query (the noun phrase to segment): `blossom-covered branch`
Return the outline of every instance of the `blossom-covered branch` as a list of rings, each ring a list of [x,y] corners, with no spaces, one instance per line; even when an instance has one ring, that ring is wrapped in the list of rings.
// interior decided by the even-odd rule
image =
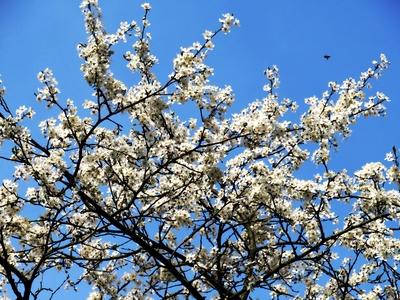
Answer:
[[[399,260],[400,177],[397,147],[386,156],[387,163],[370,162],[353,174],[332,168],[329,163],[331,149],[338,149],[341,141],[351,135],[351,127],[362,117],[383,116],[388,97],[382,93],[367,94],[371,85],[390,64],[383,53],[358,79],[348,78],[341,83],[329,82],[327,91],[320,97],[306,98],[308,107],[296,122],[287,121],[289,112],[296,113],[299,104],[279,95],[279,68],[273,65],[265,70],[264,98],[251,103],[239,113],[230,115],[228,111],[235,98],[232,87],[211,85],[213,69],[205,63],[217,35],[229,32],[240,23],[233,15],[224,13],[216,30],[205,30],[202,41],[183,48],[173,60],[169,77],[160,80],[152,68],[158,61],[152,52],[149,17],[151,5],[144,3],[142,21],[121,22],[115,33],[107,33],[102,21],[102,13],[97,0],[83,0],[81,4],[88,40],[78,45],[82,73],[92,92],[90,99],[75,101],[62,98],[53,72],[46,68],[37,75],[41,86],[34,95],[54,113],[54,117],[39,121],[40,135],[26,125],[26,119],[36,119],[32,108],[21,106],[13,114],[6,102],[5,88],[0,85],[0,140],[7,151],[0,159],[15,168],[11,177],[0,185],[0,279],[2,299],[49,299],[70,289],[79,291],[85,283],[93,288],[87,299],[179,299],[183,297],[198,299],[249,299],[260,293],[274,298],[313,299],[399,299],[400,295],[398,264]],[[133,39],[132,49],[124,54],[128,69],[139,76],[133,85],[128,85],[110,71],[114,45]],[[319,167],[320,173],[309,179],[299,178],[297,173],[309,159]],[[196,110],[188,120],[183,120],[176,108],[190,102]]]

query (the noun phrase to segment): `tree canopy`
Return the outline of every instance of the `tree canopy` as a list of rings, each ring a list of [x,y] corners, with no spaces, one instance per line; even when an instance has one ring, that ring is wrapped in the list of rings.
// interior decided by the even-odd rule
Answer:
[[[308,109],[295,122],[287,115],[299,109],[296,102],[278,95],[279,71],[277,65],[265,69],[264,98],[251,103],[239,113],[228,114],[235,97],[231,86],[220,87],[212,84],[213,69],[205,63],[214,46],[214,36],[227,33],[240,22],[231,14],[223,14],[216,29],[203,32],[203,41],[194,43],[176,55],[168,78],[160,80],[151,68],[158,62],[150,47],[151,36],[148,31],[150,4],[143,3],[143,19],[139,22],[122,22],[116,33],[108,33],[103,25],[100,7],[96,0],[83,0],[81,4],[88,38],[78,46],[82,74],[93,92],[91,99],[77,104],[61,97],[57,81],[49,68],[37,74],[41,86],[35,94],[37,100],[50,109],[54,116],[39,122],[41,136],[36,136],[26,124],[27,119],[35,119],[33,108],[22,106],[12,113],[6,101],[5,87],[0,88],[0,142],[9,155],[1,157],[2,163],[16,167],[12,177],[2,182],[0,189],[0,272],[2,299],[49,299],[63,293],[63,289],[79,290],[84,284],[93,288],[87,299],[253,299],[259,296],[277,299],[400,299],[398,263],[399,259],[400,176],[398,152],[396,146],[386,156],[387,162],[370,162],[353,174],[329,167],[331,152],[339,149],[340,142],[351,135],[351,126],[361,118],[384,115],[387,96],[381,92],[370,93],[371,85],[390,64],[384,54],[357,78],[349,78],[340,83],[331,81],[322,96],[304,99]],[[138,80],[129,86],[110,71],[114,45],[134,39],[132,49],[121,57]],[[322,170],[311,179],[304,179],[298,173],[309,160]],[[188,103],[197,108],[192,117],[184,120],[179,111],[180,106]]]

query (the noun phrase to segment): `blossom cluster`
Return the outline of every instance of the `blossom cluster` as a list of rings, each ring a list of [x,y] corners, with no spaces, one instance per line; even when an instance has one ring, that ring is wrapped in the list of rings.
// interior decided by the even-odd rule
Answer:
[[[88,35],[87,41],[78,45],[82,74],[94,93],[80,102],[62,98],[52,71],[46,68],[37,75],[42,86],[35,97],[48,105],[55,116],[38,122],[41,136],[26,126],[26,119],[35,119],[34,110],[23,105],[12,114],[5,102],[5,89],[1,86],[0,140],[10,155],[1,157],[2,161],[13,164],[14,171],[10,179],[3,180],[0,187],[0,283],[19,300],[30,296],[50,298],[64,289],[80,290],[83,281],[92,288],[86,299],[144,299],[179,298],[248,299],[259,289],[277,299],[400,299],[399,283],[400,240],[398,235],[400,212],[400,170],[396,146],[386,157],[387,162],[369,162],[352,174],[346,170],[334,170],[329,163],[332,149],[338,149],[340,142],[351,135],[351,127],[362,117],[383,116],[388,97],[380,92],[369,96],[368,88],[390,64],[384,54],[356,79],[328,83],[328,91],[304,100],[307,108],[297,121],[291,121],[299,104],[276,93],[280,82],[278,66],[271,66],[265,70],[264,96],[235,114],[228,114],[235,97],[232,86],[220,87],[212,84],[213,69],[205,63],[218,34],[228,32],[240,22],[230,14],[224,14],[217,29],[203,32],[204,40],[182,48],[172,63],[172,69],[167,79],[160,79],[152,69],[158,60],[151,50],[148,16],[152,5],[144,2],[142,22],[121,22],[115,34],[107,33],[102,20],[102,13],[97,0],[83,0],[81,6]],[[134,39],[132,48],[123,55],[129,70],[138,75],[134,83],[118,79],[110,70],[114,45]],[[315,162],[320,173],[309,179],[298,174],[308,161]],[[176,108],[187,104],[196,112],[184,121]]]

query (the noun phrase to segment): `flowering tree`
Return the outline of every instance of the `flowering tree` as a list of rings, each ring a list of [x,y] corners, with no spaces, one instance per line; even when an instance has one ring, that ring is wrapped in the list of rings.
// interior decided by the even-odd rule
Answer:
[[[147,32],[150,4],[143,4],[144,14],[142,22],[122,22],[117,32],[109,35],[103,28],[98,0],[83,0],[81,5],[88,34],[88,41],[78,47],[83,75],[93,91],[92,100],[86,100],[80,110],[70,99],[61,100],[54,75],[48,68],[38,74],[42,86],[36,94],[37,100],[45,103],[58,117],[42,121],[39,126],[43,136],[36,137],[23,123],[34,116],[33,109],[22,106],[14,113],[7,106],[4,87],[0,89],[0,139],[10,155],[1,157],[3,162],[16,166],[12,178],[3,181],[0,190],[0,271],[3,299],[11,295],[16,299],[51,299],[64,288],[78,290],[86,284],[93,288],[87,299],[156,299],[179,298],[249,299],[256,295],[269,295],[274,298],[317,299],[400,299],[398,266],[400,242],[396,233],[400,216],[399,165],[396,147],[387,156],[390,165],[370,162],[353,174],[329,168],[330,150],[337,149],[341,139],[350,135],[350,126],[361,117],[384,115],[387,97],[382,93],[367,97],[365,91],[389,64],[384,54],[357,80],[350,78],[341,83],[329,82],[329,89],[319,98],[306,98],[307,109],[296,123],[282,120],[286,113],[298,109],[295,102],[278,97],[278,69],[275,65],[266,70],[265,97],[252,103],[238,114],[228,117],[226,113],[235,98],[230,86],[219,88],[209,83],[213,70],[204,63],[217,34],[226,33],[239,22],[230,13],[222,16],[218,30],[204,32],[204,41],[182,49],[173,62],[173,69],[165,81],[158,80],[152,69],[157,60],[150,51],[150,36]],[[135,39],[133,50],[124,54],[128,69],[139,75],[136,85],[127,86],[110,72],[112,46],[132,35]],[[173,109],[189,101],[196,105],[198,117],[183,122]],[[309,180],[299,178],[297,172],[309,159],[319,166],[322,172]]]

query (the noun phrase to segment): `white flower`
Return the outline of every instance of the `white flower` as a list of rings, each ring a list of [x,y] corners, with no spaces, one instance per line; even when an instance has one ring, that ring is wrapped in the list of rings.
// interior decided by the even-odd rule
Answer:
[[[387,153],[386,152],[385,160],[390,162],[395,160],[395,157],[393,153],[391,152]]]
[[[239,20],[233,17],[235,16],[231,15],[233,14],[225,13],[222,18],[219,19],[219,20],[222,24],[222,28],[221,26],[222,31],[226,33],[230,32],[232,26],[239,26]]]
[[[145,10],[150,10],[151,9],[151,5],[150,4],[146,2],[147,3],[144,3],[140,6]]]

